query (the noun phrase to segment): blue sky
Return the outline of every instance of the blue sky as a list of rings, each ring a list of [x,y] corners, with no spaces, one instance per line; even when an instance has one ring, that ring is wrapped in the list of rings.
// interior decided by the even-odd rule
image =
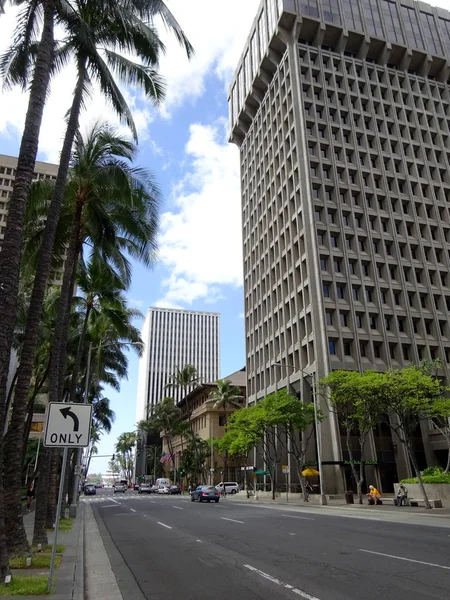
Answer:
[[[167,0],[168,4],[187,33],[196,51],[194,59],[189,63],[174,42],[162,31],[168,52],[161,63],[161,72],[166,76],[168,88],[167,99],[161,111],[153,110],[137,90],[126,90],[128,102],[132,107],[140,138],[138,164],[152,170],[160,184],[164,198],[161,223],[159,260],[152,271],[135,263],[132,283],[128,295],[130,304],[145,313],[148,307],[156,305],[219,312],[221,316],[221,376],[229,374],[245,365],[243,305],[238,150],[227,143],[227,88],[260,0],[245,0],[244,4],[235,0],[214,4],[214,16],[210,0]],[[70,68],[53,83],[40,136],[39,159],[57,163],[64,130],[64,114],[69,106],[74,82],[74,69]],[[138,366],[136,353],[129,351],[129,378],[122,382],[120,394],[107,389],[117,419],[111,435],[104,436],[99,446],[99,454],[112,454],[116,438],[121,432],[134,430]],[[0,153],[17,155],[28,96],[16,90],[0,94]],[[82,131],[99,118],[118,123],[113,113],[95,91],[82,118]],[[14,24],[13,8],[0,18],[0,53],[5,48]],[[98,458],[92,463],[91,472],[105,471],[109,458]]]

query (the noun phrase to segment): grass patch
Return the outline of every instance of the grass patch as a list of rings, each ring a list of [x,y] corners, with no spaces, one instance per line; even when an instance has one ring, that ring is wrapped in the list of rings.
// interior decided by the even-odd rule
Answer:
[[[67,532],[72,530],[73,519],[71,518],[62,518],[59,523],[59,527],[58,530],[63,532]],[[53,529],[47,529],[47,531],[53,531]]]
[[[47,589],[48,579],[46,576],[14,576],[10,584],[0,583],[0,596],[21,595],[47,595],[48,593]]]
[[[57,544],[56,549],[56,553],[58,554],[62,554],[66,551],[66,546],[61,544]],[[46,544],[48,545],[43,545],[42,548],[41,553],[48,553],[52,551],[52,545],[50,544]],[[33,546],[32,549],[33,553],[34,553],[38,552],[37,547],[38,546]]]
[[[48,568],[50,567],[51,555],[39,553],[31,556],[31,565],[28,567],[26,563],[27,557],[18,557],[10,559],[9,564],[10,568],[15,569],[21,569],[32,568],[30,569]],[[61,556],[55,556],[55,566],[57,569],[60,565],[62,558]]]

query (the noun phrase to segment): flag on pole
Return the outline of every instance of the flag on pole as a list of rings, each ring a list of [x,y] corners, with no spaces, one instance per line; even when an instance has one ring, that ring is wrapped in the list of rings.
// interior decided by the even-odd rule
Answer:
[[[164,451],[161,457],[160,462],[161,463],[163,463],[167,461],[168,459],[168,457]]]

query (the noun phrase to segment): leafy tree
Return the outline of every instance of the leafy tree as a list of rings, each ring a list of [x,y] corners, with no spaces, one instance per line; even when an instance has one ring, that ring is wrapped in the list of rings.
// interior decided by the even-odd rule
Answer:
[[[202,439],[195,435],[188,440],[186,448],[181,453],[179,467],[180,471],[184,472],[190,481],[198,480],[198,476],[200,475],[203,482],[205,485],[207,480],[205,466],[207,460],[210,455],[210,442]]]
[[[387,423],[397,436],[399,440],[406,448],[418,480],[427,510],[431,508],[414,451],[413,442],[413,435],[422,420],[428,420],[436,416],[438,408],[447,414],[450,406],[450,400],[444,399],[443,395],[446,390],[438,380],[426,374],[418,367],[412,366],[401,370],[391,371],[381,375],[377,386],[380,414],[386,414],[390,417]]]
[[[233,408],[241,408],[240,402],[243,398],[240,388],[233,385],[231,381],[227,380],[218,380],[216,389],[212,390],[209,395],[209,400],[211,401],[213,409],[223,411],[224,419],[224,426],[226,431],[228,420],[228,409]],[[228,452],[225,450],[224,457],[224,480],[228,480]]]
[[[118,460],[116,457],[113,461],[112,458],[108,463],[108,469],[111,473],[120,474],[121,468]]]
[[[353,371],[335,370],[319,382],[319,390],[330,399],[331,409],[336,413],[346,432],[346,445],[352,471],[357,487],[358,503],[363,504],[362,489],[365,475],[364,466],[364,453],[369,433],[380,419],[379,406],[377,401],[378,393],[378,383],[383,376],[377,372],[367,371],[361,373]],[[357,435],[360,451],[359,469],[356,463],[351,437]]]
[[[166,390],[181,389],[183,397],[186,397],[190,391],[199,385],[200,380],[198,376],[197,370],[192,364],[187,364],[182,368],[176,367],[175,373],[172,375],[171,380],[166,386]],[[191,412],[190,407],[186,404],[186,409],[189,423],[191,426]]]
[[[285,447],[286,451],[294,457],[296,463],[299,480],[301,484],[302,491],[305,495],[305,482],[302,473],[306,460],[308,445],[314,431],[315,413],[313,403],[306,404],[283,389],[266,397],[262,403],[265,414],[266,425],[271,427],[277,436],[279,445]],[[322,415],[318,413],[318,418],[323,419]]]

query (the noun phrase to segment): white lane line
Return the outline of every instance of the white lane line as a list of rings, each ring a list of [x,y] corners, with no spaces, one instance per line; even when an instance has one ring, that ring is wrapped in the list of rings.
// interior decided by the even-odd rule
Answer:
[[[154,501],[150,501],[150,503],[156,504],[156,502]]]
[[[130,508],[130,512],[131,511],[135,513],[137,511],[134,509]]]
[[[237,523],[244,524],[244,522],[242,522],[242,521],[229,518],[223,517],[219,517],[223,520],[225,520]]]
[[[268,574],[250,565],[244,565],[244,567],[256,573],[262,577],[284,588],[289,590],[307,600],[319,600],[318,598],[307,593]]]
[[[294,536],[297,534],[293,533],[289,533],[290,536]]]
[[[429,566],[446,570],[450,570],[450,566],[446,566],[440,565],[433,563],[416,560],[403,557],[399,556],[382,553],[364,549],[359,549],[359,551],[385,557],[404,561]]]
[[[172,505],[172,508],[180,510],[184,510],[182,509],[184,508],[176,506]]]
[[[314,520],[313,518],[309,518],[300,516],[284,514],[280,515],[283,517],[293,518],[295,519],[310,520]]]
[[[113,502],[118,505],[121,505],[121,503],[114,499],[111,499],[111,502]]]
[[[161,522],[158,522],[156,523],[168,529],[172,529],[172,527],[165,524]]]
[[[108,505],[104,505],[102,506],[103,508],[116,507],[116,504],[112,504]]]
[[[197,539],[196,542],[201,543],[203,542],[199,539]]]

